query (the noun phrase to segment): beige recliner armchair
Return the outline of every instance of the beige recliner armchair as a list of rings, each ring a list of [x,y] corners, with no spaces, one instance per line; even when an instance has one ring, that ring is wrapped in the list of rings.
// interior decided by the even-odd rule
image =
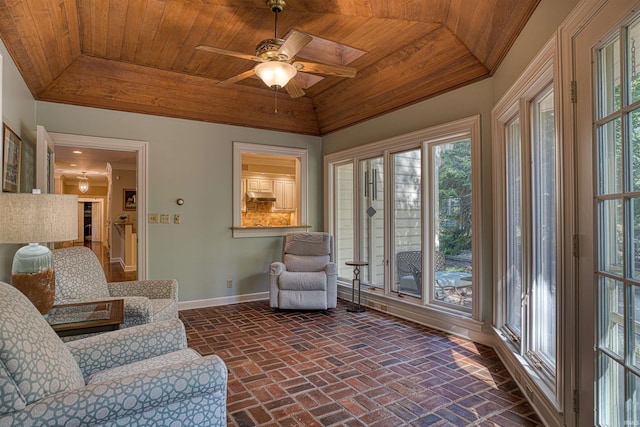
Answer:
[[[270,306],[275,308],[288,309],[311,309],[324,310],[337,307],[337,273],[333,251],[333,235],[323,232],[294,232],[288,234],[284,237],[282,262],[275,262],[271,264],[270,273]]]

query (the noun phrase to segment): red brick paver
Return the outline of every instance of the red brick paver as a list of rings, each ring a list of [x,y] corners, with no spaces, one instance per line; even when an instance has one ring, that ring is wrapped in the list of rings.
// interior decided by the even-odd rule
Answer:
[[[287,311],[270,309],[267,300],[233,305],[180,311],[180,317],[186,325],[189,346],[205,355],[215,353],[225,361],[229,370],[227,413],[228,426],[244,427],[261,426],[422,426],[521,425],[534,426],[542,424],[492,349],[488,347],[378,312],[348,313],[342,300],[336,309],[325,311]]]

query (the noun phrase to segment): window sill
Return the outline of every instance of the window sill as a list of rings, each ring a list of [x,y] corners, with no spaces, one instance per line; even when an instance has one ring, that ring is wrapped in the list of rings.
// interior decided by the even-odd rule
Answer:
[[[271,237],[284,236],[286,233],[294,231],[306,231],[313,227],[310,225],[300,225],[296,226],[290,225],[286,226],[284,225],[280,226],[259,227],[231,227],[233,238],[267,237]]]
[[[534,408],[539,416],[544,420],[546,425],[563,425],[563,414],[561,405],[556,396],[555,385],[550,383],[550,380],[531,365],[527,359],[518,354],[515,348],[499,329],[492,327],[495,337],[495,341],[494,348],[499,357],[523,393]]]

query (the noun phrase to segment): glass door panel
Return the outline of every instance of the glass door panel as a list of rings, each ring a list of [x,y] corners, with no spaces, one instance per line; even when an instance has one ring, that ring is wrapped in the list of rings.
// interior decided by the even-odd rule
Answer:
[[[597,103],[598,107],[595,133],[597,152],[595,167],[597,171],[597,264],[598,289],[597,293],[598,321],[596,348],[598,361],[596,374],[598,419],[599,425],[635,425],[638,421],[640,366],[640,289],[637,282],[640,278],[640,146],[640,110],[630,103],[637,102],[640,92],[640,79],[635,51],[640,39],[640,32],[637,23],[620,28],[615,37],[597,51]]]
[[[391,256],[392,274],[391,291],[421,298],[423,293],[422,278],[422,231],[421,148],[408,151],[392,154],[391,159],[393,169],[392,214],[393,238]]]
[[[354,242],[355,244],[354,213],[354,178],[353,163],[346,163],[334,166],[334,232],[335,260],[338,272],[338,277],[346,281],[350,281],[353,277],[353,267],[347,265],[344,263],[355,259]]]
[[[455,142],[431,146],[433,197],[433,213],[432,222],[433,232],[432,243],[434,250],[430,255],[431,275],[428,283],[432,284],[431,301],[451,305],[458,309],[470,310],[472,305],[472,196],[471,141],[466,139]]]
[[[359,194],[360,200],[359,206],[360,224],[360,256],[363,260],[368,262],[368,267],[365,267],[361,276],[363,282],[375,287],[384,288],[384,185],[384,157],[377,157],[360,161],[360,181],[362,185],[362,190]]]

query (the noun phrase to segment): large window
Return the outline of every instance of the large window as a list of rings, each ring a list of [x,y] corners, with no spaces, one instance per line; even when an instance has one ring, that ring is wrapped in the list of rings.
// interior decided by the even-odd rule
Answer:
[[[504,346],[527,366],[526,372],[532,373],[543,392],[555,403],[559,397],[558,384],[558,343],[560,339],[558,316],[558,278],[562,276],[557,263],[561,245],[558,236],[560,220],[558,195],[560,186],[556,118],[556,104],[553,82],[553,46],[548,44],[523,80],[525,84],[516,84],[494,108],[494,190],[494,234],[496,266],[494,271],[496,285],[494,292],[496,296],[495,325],[504,339]]]
[[[472,313],[476,293],[474,289],[474,247],[477,243],[473,225],[479,210],[475,206],[479,190],[479,169],[475,166],[479,161],[479,117],[474,117],[450,124],[375,143],[356,149],[327,156],[327,175],[331,180],[328,187],[330,229],[336,240],[336,257],[341,279],[350,280],[352,271],[342,265],[346,260],[356,259],[368,262],[361,275],[365,291],[422,305],[441,307],[468,314]]]

